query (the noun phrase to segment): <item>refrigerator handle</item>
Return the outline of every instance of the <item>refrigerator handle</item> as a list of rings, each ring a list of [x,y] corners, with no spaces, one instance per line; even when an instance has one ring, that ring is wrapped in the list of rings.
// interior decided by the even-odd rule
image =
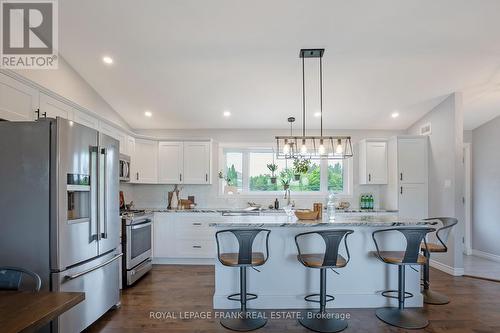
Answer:
[[[99,166],[100,170],[99,175],[99,186],[100,206],[99,210],[100,214],[99,221],[99,227],[100,239],[107,239],[107,215],[106,217],[107,207],[106,193],[107,183],[107,165],[106,161],[107,155],[106,157],[107,152],[106,148],[100,147]]]
[[[90,179],[91,198],[90,202],[91,208],[91,213],[89,227],[89,243],[91,243],[98,240],[97,221],[98,221],[97,210],[97,199],[98,201],[97,185],[98,157],[97,155],[98,151],[98,147],[93,145],[90,149],[90,157],[91,155],[90,165],[91,181]]]
[[[65,278],[67,280],[72,280],[77,278],[94,271],[107,265],[123,256],[123,253],[120,253],[109,260],[99,265],[94,267],[75,274],[73,275],[66,275]]]

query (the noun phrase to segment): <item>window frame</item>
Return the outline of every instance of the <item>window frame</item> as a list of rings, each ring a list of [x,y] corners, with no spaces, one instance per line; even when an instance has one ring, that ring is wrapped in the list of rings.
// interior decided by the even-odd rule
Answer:
[[[218,197],[229,198],[237,196],[242,197],[260,197],[264,196],[273,197],[283,195],[283,191],[249,191],[249,152],[269,152],[276,148],[272,145],[268,145],[260,143],[256,144],[228,143],[219,143],[218,155],[219,157],[218,170],[226,170],[225,151],[242,152],[242,191],[235,194],[224,194],[224,188],[225,184],[223,179],[219,179],[218,186]],[[320,191],[304,191],[302,192],[292,191],[292,196],[297,197],[324,197],[328,195],[328,174],[327,169],[329,160],[324,159],[319,161],[320,167]],[[343,191],[335,193],[338,198],[352,198],[353,182],[353,158],[343,159]]]

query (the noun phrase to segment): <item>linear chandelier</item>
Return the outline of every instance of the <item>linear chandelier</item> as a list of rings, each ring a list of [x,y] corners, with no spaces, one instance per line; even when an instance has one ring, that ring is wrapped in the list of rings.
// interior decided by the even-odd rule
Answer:
[[[278,159],[343,159],[352,157],[353,155],[351,140],[351,136],[323,136],[323,85],[322,58],[324,53],[324,49],[301,49],[299,56],[302,60],[302,136],[293,136],[292,126],[295,118],[289,116],[288,121],[290,125],[290,136],[275,136],[277,147],[276,154]],[[305,123],[306,115],[305,80],[305,58],[319,58],[319,76],[320,98],[320,136],[307,136]]]

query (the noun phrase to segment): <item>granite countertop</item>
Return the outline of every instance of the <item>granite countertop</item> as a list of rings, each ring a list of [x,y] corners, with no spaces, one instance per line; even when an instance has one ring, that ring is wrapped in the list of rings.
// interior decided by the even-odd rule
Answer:
[[[317,226],[322,227],[333,226],[331,227],[342,226],[356,226],[379,227],[402,226],[434,225],[438,223],[436,220],[427,221],[418,219],[404,218],[393,215],[376,215],[350,216],[347,214],[337,214],[334,221],[328,221],[325,217],[321,220],[298,220],[295,216],[289,217],[283,215],[265,216],[221,216],[220,220],[209,224],[213,227],[313,227]]]
[[[248,210],[244,208],[204,208],[184,209],[180,210],[176,209],[158,208],[142,208],[148,212],[157,212],[180,213],[253,213],[264,213],[285,214],[284,210],[281,208],[277,210],[268,208],[264,209]],[[397,213],[397,210],[362,210],[359,209],[355,210],[337,210],[337,214],[367,214],[390,213]],[[326,208],[323,209],[326,211]]]

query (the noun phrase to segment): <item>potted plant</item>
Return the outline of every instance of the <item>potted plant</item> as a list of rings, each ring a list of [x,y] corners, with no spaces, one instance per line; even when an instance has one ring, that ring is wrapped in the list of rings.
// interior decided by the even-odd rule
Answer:
[[[281,179],[282,184],[285,191],[289,189],[290,179]]]
[[[280,179],[285,191],[289,189],[291,179],[290,178],[290,174],[287,169],[280,171]]]
[[[294,176],[296,181],[300,180],[301,175],[307,173],[311,162],[310,159],[303,159],[295,158],[293,162]]]
[[[278,168],[278,166],[274,163],[269,163],[268,165],[267,163],[267,168],[270,170],[272,174],[270,179],[272,184],[276,184],[277,177],[275,176],[275,172]]]

